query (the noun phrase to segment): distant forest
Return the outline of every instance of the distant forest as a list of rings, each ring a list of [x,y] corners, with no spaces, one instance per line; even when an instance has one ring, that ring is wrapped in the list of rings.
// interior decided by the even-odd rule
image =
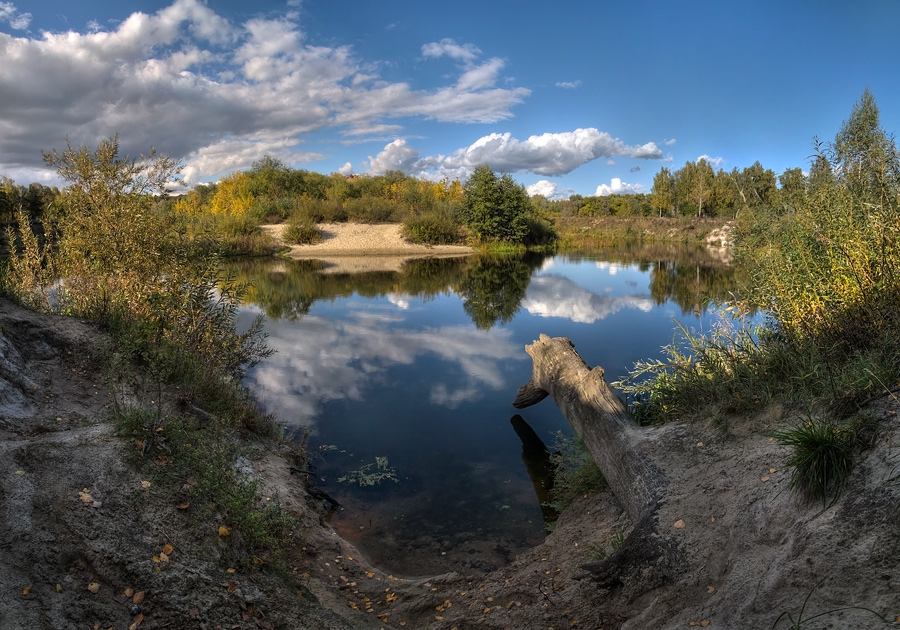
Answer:
[[[327,175],[286,166],[278,160],[267,156],[255,163],[250,170],[232,173],[216,183],[199,184],[188,192],[157,200],[157,208],[191,216],[210,215],[262,222],[279,222],[299,213],[306,214],[317,220],[375,222],[402,221],[411,214],[442,210],[451,211],[462,203],[465,188],[458,180],[434,182],[410,177],[399,171],[389,171],[383,175]],[[778,214],[803,202],[819,171],[828,172],[828,165],[813,164],[808,176],[799,168],[788,169],[778,176],[758,162],[744,169],[716,170],[702,158],[674,171],[664,167],[657,173],[650,193],[585,196],[575,194],[564,200],[550,200],[538,195],[531,198],[534,213],[545,218],[578,216],[595,217],[607,216],[712,217],[734,219],[744,210],[768,209]],[[0,176],[0,222],[12,222],[19,206],[36,220],[49,210],[63,191],[37,183],[19,185],[8,177]]]

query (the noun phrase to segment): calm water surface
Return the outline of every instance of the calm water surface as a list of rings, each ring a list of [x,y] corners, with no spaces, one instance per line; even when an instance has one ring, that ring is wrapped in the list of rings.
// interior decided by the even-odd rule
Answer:
[[[517,552],[541,542],[545,529],[540,503],[523,454],[523,443],[511,422],[516,413],[551,449],[557,432],[572,433],[552,399],[518,412],[511,405],[518,388],[530,379],[531,361],[523,347],[542,334],[569,337],[589,365],[602,365],[610,382],[625,374],[636,360],[659,356],[661,347],[673,340],[675,319],[694,329],[709,328],[716,314],[704,304],[720,302],[733,287],[733,269],[693,252],[690,257],[634,252],[625,255],[445,259],[409,262],[400,272],[333,273],[313,262],[269,261],[242,264],[238,274],[255,285],[240,316],[266,315],[269,342],[278,352],[248,373],[246,383],[266,411],[273,412],[297,437],[307,433],[317,483],[340,503],[331,523],[375,564],[399,575],[421,575],[456,570],[466,573],[486,571],[508,562]]]

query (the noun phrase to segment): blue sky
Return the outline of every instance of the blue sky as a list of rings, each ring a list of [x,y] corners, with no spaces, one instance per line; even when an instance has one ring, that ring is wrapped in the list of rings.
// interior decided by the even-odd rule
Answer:
[[[483,162],[548,197],[651,191],[654,173],[705,157],[718,169],[744,168],[757,160],[777,173],[792,167],[808,168],[814,136],[831,140],[867,86],[874,94],[887,132],[900,131],[899,3],[892,0],[715,2],[467,0],[433,1],[236,0],[0,1],[0,173],[20,182],[59,183],[43,167],[40,151],[63,147],[67,135],[75,145],[91,145],[118,132],[123,152],[136,156],[152,147],[182,160],[187,183],[211,182],[268,154],[293,167],[322,172],[380,173],[392,168],[426,179],[464,178]]]

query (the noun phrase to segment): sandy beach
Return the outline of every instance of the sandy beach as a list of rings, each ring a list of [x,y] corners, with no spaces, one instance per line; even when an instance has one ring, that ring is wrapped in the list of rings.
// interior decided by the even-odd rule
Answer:
[[[323,233],[322,241],[311,245],[292,245],[284,255],[296,259],[314,259],[324,261],[330,272],[399,271],[405,261],[412,258],[465,256],[475,251],[468,246],[450,245],[431,246],[410,243],[401,236],[401,224],[322,223],[317,226]],[[263,226],[273,237],[282,242],[281,234],[286,224]]]

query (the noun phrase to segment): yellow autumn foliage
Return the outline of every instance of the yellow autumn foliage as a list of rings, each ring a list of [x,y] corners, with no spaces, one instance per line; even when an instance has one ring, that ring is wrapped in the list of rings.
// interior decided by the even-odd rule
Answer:
[[[254,198],[251,189],[251,178],[246,174],[239,171],[226,177],[219,182],[215,193],[210,201],[210,210],[214,215],[237,216],[244,216],[248,214],[253,205]]]

